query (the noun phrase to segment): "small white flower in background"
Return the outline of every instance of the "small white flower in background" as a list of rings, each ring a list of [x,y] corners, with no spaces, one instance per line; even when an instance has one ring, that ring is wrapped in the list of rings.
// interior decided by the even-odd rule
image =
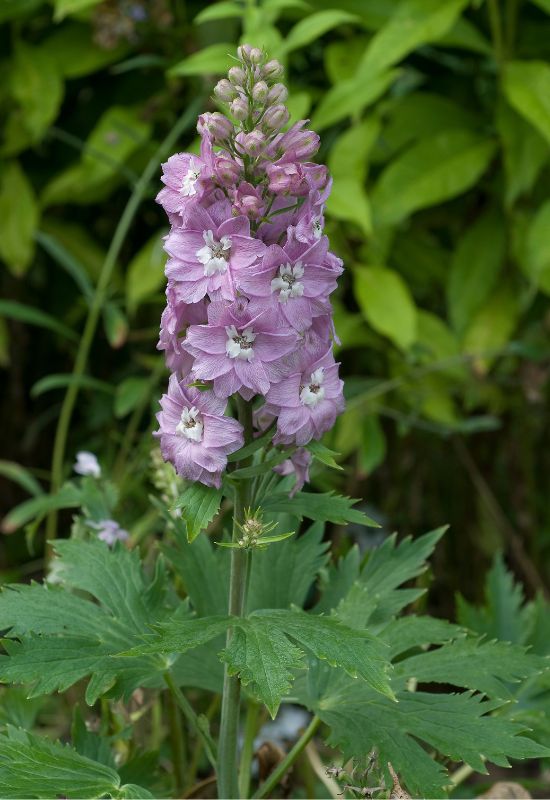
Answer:
[[[77,474],[85,476],[90,475],[97,478],[101,476],[101,469],[96,456],[92,453],[88,451],[79,451],[76,456],[76,461],[73,467],[74,470]]]
[[[99,522],[91,522],[89,523],[91,527],[98,531],[97,538],[104,542],[110,546],[114,545],[116,541],[124,541],[129,538],[129,534],[126,530],[122,529],[116,521],[111,519],[106,519]]]

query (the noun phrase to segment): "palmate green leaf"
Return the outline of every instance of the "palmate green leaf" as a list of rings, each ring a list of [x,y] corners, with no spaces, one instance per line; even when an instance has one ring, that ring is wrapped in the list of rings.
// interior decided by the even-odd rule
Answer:
[[[306,667],[305,654],[310,653],[334,667],[339,667],[355,677],[360,677],[376,691],[391,697],[387,673],[388,664],[384,657],[387,649],[381,642],[364,631],[355,631],[341,624],[335,618],[311,615],[298,610],[290,611],[260,611],[243,620],[236,620],[230,644],[220,657],[229,665],[231,674],[239,675],[242,681],[257,698],[266,705],[272,716],[276,715],[281,700],[289,691],[296,670]]]
[[[331,600],[335,606],[339,602],[336,611],[338,617],[349,626],[361,628],[367,624],[372,625],[386,624],[390,619],[407,605],[423,594],[424,590],[415,588],[407,589],[399,588],[406,582],[422,574],[427,568],[427,560],[447,528],[442,527],[415,539],[408,537],[397,544],[395,535],[388,537],[381,546],[373,550],[356,580],[346,593],[339,596],[335,593],[330,585],[327,589],[331,594]]]
[[[319,659],[328,663],[331,667],[340,667],[353,678],[362,678],[370,687],[394,700],[394,696],[389,684],[388,671],[388,648],[386,644],[365,630],[359,630],[347,627],[335,617],[311,615],[297,609],[291,611],[283,610],[266,612],[260,611],[256,612],[257,616],[281,627],[284,632]]]
[[[504,261],[506,241],[504,220],[498,211],[490,210],[483,215],[466,231],[454,253],[447,285],[447,298],[450,320],[457,331],[462,332],[475,314],[490,295],[495,286]]]
[[[363,315],[372,327],[379,333],[389,337],[399,348],[406,349],[415,341],[417,329],[417,315],[414,301],[407,286],[398,273],[392,270],[382,267],[358,267],[354,272],[354,284],[355,294]]]
[[[457,595],[457,616],[459,623],[472,630],[488,637],[519,644],[526,644],[530,629],[530,610],[524,603],[524,595],[521,585],[514,582],[513,574],[506,569],[502,555],[498,553],[486,578],[485,589],[485,604],[479,607],[470,604],[461,595]]]
[[[543,61],[515,61],[507,64],[505,69],[503,87],[509,103],[520,114],[550,143],[550,65]]]
[[[443,683],[469,689],[476,689],[495,699],[509,700],[513,698],[513,693],[507,684],[517,684],[520,680],[550,667],[550,663],[539,657],[528,653],[526,648],[510,645],[504,642],[488,641],[472,638],[462,638],[431,651],[411,656],[398,663],[395,668],[395,683],[401,678],[413,676],[420,683]]]
[[[305,659],[302,650],[292,643],[277,625],[272,625],[264,619],[252,617],[234,629],[229,645],[221,655],[222,660],[227,664],[231,675],[238,675],[241,681],[268,709],[272,717],[275,718],[282,697],[289,693],[292,683],[293,675],[296,670],[305,668]]]
[[[226,631],[228,627],[238,623],[238,619],[227,616],[188,619],[174,619],[156,627],[155,633],[147,636],[147,641],[143,644],[138,645],[130,650],[120,655],[124,657],[154,654],[184,653],[206,643]]]
[[[345,757],[361,758],[373,748],[379,753],[380,765],[391,763],[412,796],[431,798],[440,798],[449,784],[449,777],[443,766],[433,759],[420,742],[457,762],[465,762],[478,772],[487,773],[484,758],[500,766],[509,766],[508,758],[542,757],[550,751],[522,735],[523,726],[490,714],[498,705],[466,692],[458,695],[399,692],[396,704],[375,693],[363,684],[347,681],[338,695],[321,697],[311,707],[331,729],[329,743],[342,749]]]
[[[317,494],[305,492],[298,492],[292,499],[285,494],[274,494],[267,497],[261,502],[263,511],[288,513],[300,519],[306,517],[313,520],[342,524],[353,523],[370,527],[380,527],[379,523],[371,519],[361,511],[352,507],[358,502],[358,500],[334,494],[334,492],[321,493]]]
[[[392,161],[379,178],[371,195],[374,218],[379,225],[392,225],[397,224],[414,212],[448,200],[462,193],[476,183],[487,168],[495,151],[495,141],[480,136],[468,129],[451,129],[422,140]]]
[[[292,604],[302,606],[311,587],[327,560],[327,543],[323,541],[323,524],[315,523],[298,537],[280,542],[276,548],[255,552],[252,560],[247,607],[249,612],[262,608],[289,608]],[[184,531],[180,531],[176,547],[162,546],[162,551],[175,567],[194,609],[199,617],[226,614],[229,579],[229,554],[214,547],[208,537],[199,537],[190,545]],[[281,520],[278,528],[284,532],[286,521]]]
[[[5,797],[14,798],[49,798],[60,795],[72,798],[100,798],[108,795],[114,798],[153,798],[147,790],[139,786],[121,785],[121,778],[114,769],[84,756],[68,746],[16,729],[10,729],[9,734],[0,736],[0,793]]]
[[[65,540],[55,544],[60,557],[55,563],[56,576],[63,586],[31,585],[8,586],[0,594],[0,617],[10,639],[4,644],[10,655],[0,659],[0,679],[7,681],[32,684],[30,691],[31,696],[64,689],[86,676],[91,676],[86,693],[86,701],[91,704],[104,692],[111,689],[115,696],[129,696],[137,686],[162,686],[166,660],[154,658],[117,659],[116,655],[141,642],[143,634],[154,624],[174,615],[174,610],[165,599],[166,587],[161,561],[153,580],[146,579],[141,569],[138,553],[119,546],[111,550],[101,541]],[[90,594],[94,601],[68,591],[69,586]]]
[[[188,541],[192,542],[211,521],[218,512],[222,497],[222,491],[197,482],[187,487],[176,503],[176,507],[182,509],[182,516],[187,528]]]

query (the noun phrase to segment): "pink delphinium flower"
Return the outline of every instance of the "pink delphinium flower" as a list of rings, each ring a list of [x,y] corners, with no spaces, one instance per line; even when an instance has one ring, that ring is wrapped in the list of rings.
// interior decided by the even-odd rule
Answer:
[[[244,44],[238,48],[239,63],[213,89],[218,102],[227,106],[229,114],[218,112],[201,114],[197,127],[201,140],[200,155],[176,154],[163,165],[165,185],[157,199],[167,211],[172,228],[166,239],[168,289],[158,348],[164,351],[167,365],[173,373],[158,416],[162,454],[184,478],[219,487],[228,455],[244,443],[241,425],[223,414],[229,397],[238,395],[248,403],[258,397],[254,418],[257,429],[277,418],[273,446],[289,449],[289,458],[276,469],[281,474],[296,473],[296,492],[307,479],[311,454],[301,446],[328,430],[343,407],[342,386],[331,350],[335,336],[330,300],[343,264],[329,249],[323,214],[331,183],[325,166],[311,161],[319,147],[319,137],[302,119],[285,131],[289,116],[286,87],[280,82],[283,67],[256,48]],[[188,385],[200,379],[212,388],[203,392]]]
[[[243,444],[242,426],[235,420],[224,416],[226,401],[218,398],[211,391],[201,391],[192,387],[187,387],[173,374],[169,382],[168,393],[161,398],[161,410],[157,415],[159,429],[155,435],[159,437],[162,454],[165,460],[171,462],[180,476],[192,481],[199,481],[208,485],[217,487],[221,486],[221,475],[227,465],[227,455],[239,449]]]
[[[278,308],[288,324],[299,332],[310,327],[314,317],[326,312],[326,300],[336,287],[336,280],[342,270],[338,261],[332,262],[327,259],[328,241],[326,236],[310,245],[290,239],[285,246],[271,245],[266,252],[260,266],[250,269],[241,279],[241,286],[248,295],[254,297],[271,298],[277,301]]]
[[[250,221],[244,216],[232,217],[230,202],[220,201],[206,209],[196,204],[187,214],[185,228],[173,230],[166,239],[166,250],[171,257],[166,270],[168,278],[179,283],[181,301],[194,304],[207,296],[212,299],[235,300],[240,271],[250,268],[263,254],[266,245],[250,235]]]
[[[278,443],[304,445],[314,438],[319,438],[334,425],[337,416],[343,409],[343,383],[338,376],[338,366],[330,351],[319,359],[304,367],[301,372],[295,373],[271,386],[266,396],[266,412],[277,418],[277,433],[274,441]]]
[[[231,304],[220,302],[211,303],[208,309],[208,325],[190,326],[184,347],[195,357],[194,373],[196,377],[205,380],[212,380],[215,394],[220,397],[227,397],[239,391],[248,400],[256,394],[265,394],[273,382],[277,382],[285,372],[284,356],[288,355],[295,347],[297,338],[293,331],[280,328],[276,312],[241,300]]]

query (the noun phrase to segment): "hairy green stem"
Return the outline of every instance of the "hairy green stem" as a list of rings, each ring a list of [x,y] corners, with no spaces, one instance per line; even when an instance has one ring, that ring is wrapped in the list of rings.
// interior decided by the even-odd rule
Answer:
[[[196,714],[191,705],[181,690],[176,685],[170,673],[165,671],[164,676],[165,682],[173,695],[179,707],[182,711],[194,733],[201,739],[208,759],[214,769],[216,765],[216,749],[215,744],[210,736],[200,722]]]
[[[225,665],[221,714],[217,776],[218,784],[218,797],[230,799],[239,797],[238,769],[238,734],[240,703],[240,683],[238,677],[229,675],[228,665]],[[246,596],[250,563],[249,552],[240,548],[232,548],[231,553],[230,578],[228,613],[233,616],[242,616],[246,609]],[[239,480],[235,488],[235,498],[233,532],[233,542],[240,538],[239,526],[244,520],[246,510],[251,504],[251,480]],[[244,445],[249,444],[253,439],[252,405],[237,396],[238,416],[244,431]],[[227,632],[226,647],[230,646],[233,633],[231,628]],[[250,457],[238,462],[238,467],[246,466],[252,461]]]
[[[186,751],[181,718],[178,702],[174,692],[170,689],[167,695],[169,724],[170,726],[170,737],[172,753],[172,757],[175,793],[177,797],[181,796],[185,787],[186,768],[187,764]]]
[[[256,735],[260,710],[260,705],[252,700],[248,702],[242,751],[241,756],[239,782],[239,790],[241,798],[247,798],[249,794],[254,740]]]
[[[320,724],[321,720],[315,715],[308,726],[293,747],[286,756],[277,766],[252,797],[258,799],[270,796],[272,791],[299,756],[313,737]]]
[[[51,493],[57,492],[61,487],[66,444],[71,421],[79,390],[78,380],[85,372],[91,348],[114,268],[129,230],[149,184],[165,155],[172,149],[183,132],[192,124],[202,104],[202,98],[198,98],[195,102],[190,104],[179,118],[147,164],[136,184],[117,225],[103,264],[80,341],[72,373],[76,379],[68,386],[60,413],[54,441],[51,474]],[[46,531],[46,540],[48,544],[56,539],[57,511],[52,511],[48,517]],[[46,560],[50,552],[46,549]]]

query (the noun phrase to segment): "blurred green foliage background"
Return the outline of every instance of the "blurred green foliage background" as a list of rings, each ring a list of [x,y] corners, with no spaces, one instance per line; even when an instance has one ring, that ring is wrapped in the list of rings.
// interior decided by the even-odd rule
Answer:
[[[0,310],[0,362],[6,389],[2,394],[1,512],[5,516],[0,568],[10,579],[28,556],[22,530],[25,517],[9,509],[48,490],[53,446],[65,392],[74,390],[76,402],[65,447],[57,448],[59,478],[68,475],[76,449],[92,449],[119,483],[121,524],[146,534],[152,524],[149,510],[151,426],[166,374],[155,348],[164,290],[162,237],[166,231],[162,210],[153,202],[160,185],[160,164],[153,160],[164,137],[178,138],[172,150],[196,148],[194,118],[198,109],[214,108],[210,93],[240,40],[262,46],[285,63],[293,120],[308,117],[323,138],[319,159],[328,162],[334,178],[326,231],[347,267],[334,305],[349,406],[327,443],[343,454],[343,477],[314,476],[314,483],[362,498],[388,527],[414,533],[449,521],[453,531],[440,551],[439,582],[442,606],[447,610],[459,585],[467,596],[479,595],[484,570],[495,550],[502,549],[531,594],[545,585],[550,563],[548,379],[550,368],[550,2],[546,0],[231,0],[215,3],[179,0],[3,0],[1,4],[0,256],[3,262]],[[71,378],[82,331],[89,337],[90,355]],[[93,325],[94,296],[100,318]]]

